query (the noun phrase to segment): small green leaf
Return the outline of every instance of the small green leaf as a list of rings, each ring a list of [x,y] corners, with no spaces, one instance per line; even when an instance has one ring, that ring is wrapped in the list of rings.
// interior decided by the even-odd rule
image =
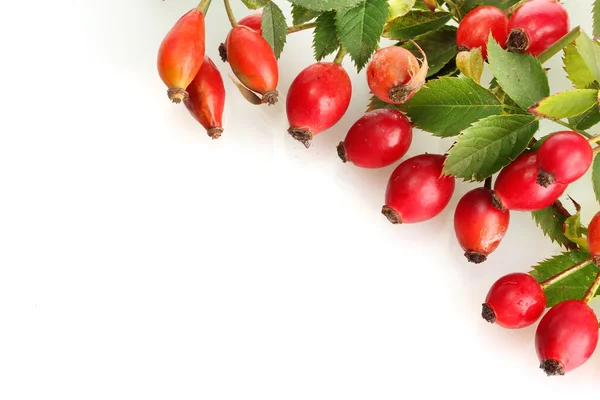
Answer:
[[[342,44],[347,51],[354,62],[359,72],[367,63],[379,42],[388,14],[388,4],[387,0],[366,0],[357,6],[351,9],[341,10],[337,12],[336,21],[338,36]]]
[[[592,73],[579,53],[577,47],[573,44],[571,44],[564,49],[564,58],[563,56],[564,68],[569,78],[573,83],[575,88],[580,89],[584,89],[586,88],[595,81],[595,79]]]
[[[460,71],[466,76],[472,78],[475,82],[480,83],[484,68],[484,61],[482,53],[481,48],[476,48],[469,51],[462,51],[458,53],[456,60],[457,66]]]
[[[551,96],[544,99],[534,106],[529,109],[529,112],[538,116],[555,120],[574,117],[583,113],[598,104],[598,90],[590,89],[576,89]]]
[[[569,119],[569,124],[574,128],[580,130],[585,130],[590,128],[594,126],[600,122],[600,111],[597,107],[593,107],[588,110],[582,114]]]
[[[437,136],[446,137],[455,136],[474,122],[492,115],[500,114],[502,106],[491,92],[476,83],[470,78],[463,77],[461,78],[442,78],[429,81],[403,107],[407,112],[412,121],[416,126]]]
[[[319,16],[320,12],[304,8],[304,7],[294,4],[293,3],[291,7],[293,23],[295,25],[300,25],[311,21]]]
[[[369,104],[367,108],[367,112],[368,112],[379,109],[394,109],[398,110],[398,108],[396,105],[385,102],[376,97],[377,96],[372,95],[370,99]]]
[[[301,6],[307,9],[317,11],[327,11],[344,9],[354,7],[361,3],[361,0],[289,0],[292,4]]]
[[[481,181],[501,170],[525,150],[539,127],[539,123],[533,116],[523,115],[494,115],[476,122],[471,126],[465,129],[451,149],[445,162],[444,173],[469,181]]]
[[[547,75],[539,61],[529,54],[510,53],[501,48],[490,34],[488,45],[488,62],[491,69],[499,84],[503,89],[521,108],[526,109],[534,105],[541,100],[549,96],[550,92]]]
[[[427,76],[430,77],[436,74],[454,58],[457,52],[456,39],[456,28],[447,26],[435,31],[429,32],[414,39],[414,42],[425,52],[429,67]],[[411,42],[405,42],[402,46],[413,53],[418,58],[423,57],[417,47]]]
[[[594,38],[598,40],[600,37],[600,0],[595,0],[593,6],[593,32]]]
[[[597,200],[600,204],[600,156],[595,156],[592,166],[592,175],[593,189]]]
[[[559,212],[553,205],[548,207],[531,213],[536,225],[541,228],[545,236],[549,237],[552,242],[554,242],[567,249],[575,249],[576,245],[565,236],[563,229],[567,217]]]
[[[582,299],[585,294],[593,282],[598,272],[597,268],[592,263],[574,273],[545,288],[547,307],[551,307],[563,301],[571,299]],[[530,274],[540,283],[560,273],[569,268],[590,258],[590,254],[585,251],[573,251],[571,252],[565,252],[544,261],[534,267]]]
[[[591,39],[582,31],[576,42],[577,48],[584,62],[587,66],[594,77],[596,81],[600,81],[600,46]]]
[[[434,31],[442,27],[452,18],[452,14],[447,12],[434,12],[414,10],[403,16],[398,17],[386,24],[383,32],[383,36],[390,39],[399,40],[403,41],[412,39],[416,36],[432,31]]]
[[[335,18],[336,13],[332,11],[330,12],[326,12],[322,14],[317,18],[313,36],[313,40],[314,58],[318,61],[320,61],[327,56],[335,52],[339,47],[339,43],[337,35]]]
[[[587,233],[584,226],[582,226],[579,212],[566,219],[564,226],[564,233],[567,238],[572,242],[576,244],[583,250],[589,251],[588,248],[587,238],[585,236]]]
[[[242,1],[246,6],[248,8],[253,10],[258,9],[263,7],[271,1],[269,0],[242,0]]]
[[[388,21],[400,16],[406,15],[415,4],[417,0],[388,0],[389,8]]]
[[[262,28],[262,36],[265,38],[272,48],[276,57],[278,59],[286,43],[287,33],[287,25],[285,17],[281,10],[273,1],[269,1],[267,5],[263,8],[261,28]]]

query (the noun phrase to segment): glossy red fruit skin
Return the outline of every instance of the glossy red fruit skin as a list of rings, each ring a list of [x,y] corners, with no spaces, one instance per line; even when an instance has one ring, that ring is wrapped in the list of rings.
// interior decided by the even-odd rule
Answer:
[[[279,74],[277,61],[272,49],[266,40],[256,31],[246,26],[238,25],[231,29],[226,40],[226,46],[227,58],[234,74],[241,82],[245,86],[253,91],[265,96],[275,95],[274,101],[267,99],[270,104],[276,103],[276,89],[278,84]]]
[[[538,151],[537,164],[541,174],[538,177],[538,183],[543,184],[556,182],[564,184],[569,184],[579,179],[587,172],[591,165],[593,160],[593,150],[586,138],[579,134],[571,131],[562,131],[553,134],[543,142]]]
[[[349,130],[344,141],[338,145],[338,154],[344,162],[349,161],[362,168],[381,168],[392,164],[404,156],[410,147],[412,140],[412,126],[404,114],[396,110],[390,109],[379,109],[367,113],[357,121]]]
[[[509,20],[505,13],[497,7],[491,6],[480,6],[470,11],[460,22],[457,33],[457,45],[460,50],[468,50],[480,48],[484,59],[487,59],[487,44],[490,32],[497,42],[504,48],[508,35],[508,26]]]
[[[202,65],[205,53],[205,24],[204,17],[201,11],[193,9],[180,18],[170,30],[161,43],[158,53],[157,67],[160,77],[169,90],[168,95],[173,102],[178,103],[184,100],[187,96],[186,89],[196,76]]]
[[[592,355],[597,345],[598,339],[598,320],[595,313],[585,302],[578,300],[569,300],[558,304],[549,310],[538,325],[535,338],[535,345],[538,357],[541,363],[540,367],[549,375],[562,375],[584,364]]]
[[[308,148],[313,136],[318,134],[334,126],[345,114],[349,106],[352,93],[352,86],[350,78],[344,68],[337,63],[327,62],[321,62],[310,65],[306,68],[295,78],[290,87],[287,95],[286,110],[289,126],[288,133],[297,140],[301,142]]]
[[[407,100],[410,96],[406,99],[390,98],[390,92],[394,88],[401,88],[406,85],[419,70],[420,66],[418,60],[410,51],[398,46],[390,46],[379,50],[374,54],[368,65],[366,73],[368,85],[372,93],[381,100],[387,103],[394,104],[398,104]],[[402,97],[406,94],[402,93],[398,97]]]
[[[203,64],[197,75],[188,88],[189,97],[184,102],[186,107],[192,116],[206,129],[209,136],[214,139],[219,138],[222,132],[222,118],[224,109],[226,94],[223,80],[219,71],[211,59],[206,55]]]
[[[490,189],[484,188],[477,188],[467,193],[461,198],[455,210],[454,219],[455,234],[461,247],[465,251],[465,255],[470,262],[480,263],[486,260],[487,256],[493,252],[498,246],[505,235],[509,225],[510,217],[510,212],[507,210],[500,210],[494,206],[492,201],[493,193]]]
[[[588,226],[587,240],[590,253],[594,259],[594,263],[598,266],[600,265],[600,211],[596,214],[595,214]]]
[[[518,7],[509,20],[509,34],[507,45],[510,50],[529,53],[535,56],[539,55],[569,32],[570,26],[569,17],[567,12],[563,5],[554,0],[532,0]]]
[[[391,223],[416,223],[430,220],[439,214],[445,209],[452,197],[455,186],[455,177],[442,175],[442,171],[445,157],[437,154],[422,154],[406,160],[395,169],[390,178],[386,189],[385,204],[381,211]]]
[[[546,306],[546,298],[543,290],[540,285],[531,275],[524,273],[513,273],[504,276],[497,280],[491,287],[487,294],[483,308],[482,315],[484,319],[491,323],[495,323],[507,329],[519,329],[532,325],[540,318],[544,311]]]
[[[262,27],[261,29],[262,21],[262,11],[261,11],[254,13],[247,16],[243,18],[238,21],[238,25],[241,25],[246,26],[256,31],[260,34],[262,35]]]
[[[536,182],[538,173],[536,152],[529,152],[521,155],[510,164],[502,169],[498,175],[494,187],[494,193],[497,207],[517,211],[536,211],[547,207],[551,205],[563,194],[566,189],[567,185],[556,183],[548,186],[547,188],[540,185]]]

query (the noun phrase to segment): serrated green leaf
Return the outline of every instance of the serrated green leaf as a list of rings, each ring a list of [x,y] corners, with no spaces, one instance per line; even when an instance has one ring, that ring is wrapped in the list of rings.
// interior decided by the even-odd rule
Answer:
[[[488,52],[488,61],[490,68],[502,89],[523,109],[527,109],[537,103],[541,100],[549,96],[550,92],[547,75],[539,61],[529,54],[510,53],[501,48],[492,36],[490,35],[487,48]]]
[[[554,242],[567,249],[575,249],[576,245],[565,236],[563,229],[567,217],[559,212],[553,205],[548,207],[531,213],[536,225],[541,228],[545,236],[549,237],[552,242]]]
[[[592,73],[585,63],[574,44],[571,44],[564,49],[564,54],[563,58],[564,68],[568,77],[577,89],[584,89],[586,88],[595,81],[595,79]]]
[[[444,165],[444,173],[469,181],[482,181],[499,171],[524,151],[539,128],[539,123],[535,117],[527,115],[493,115],[476,122],[471,126],[464,130],[449,152]]]
[[[406,15],[415,4],[417,0],[388,0],[389,6],[388,21],[400,16]]]
[[[593,189],[597,200],[600,204],[600,156],[595,156],[592,166],[592,177]]]
[[[585,130],[590,128],[600,123],[600,111],[597,107],[593,107],[582,114],[569,119],[569,124],[574,128],[580,130]]]
[[[596,81],[600,81],[600,46],[591,39],[583,32],[581,33],[576,41],[577,48],[581,57],[595,79]]]
[[[600,36],[600,0],[595,0],[593,4],[593,10],[592,14],[593,16],[593,34],[595,39],[598,39]]]
[[[390,39],[399,40],[403,41],[412,39],[416,36],[432,31],[434,31],[442,27],[452,18],[452,14],[447,12],[435,12],[414,10],[405,15],[394,19],[385,25],[383,32],[383,36]]]
[[[285,17],[281,10],[273,1],[269,1],[269,3],[263,8],[261,28],[262,30],[262,35],[270,45],[274,52],[276,58],[279,58],[286,42],[287,34],[287,25]]]
[[[567,238],[572,242],[579,246],[581,250],[589,251],[588,248],[587,238],[585,236],[587,233],[586,228],[582,226],[579,211],[576,214],[566,219],[564,226],[564,233]]]
[[[581,114],[598,104],[598,90],[590,89],[576,89],[551,96],[544,99],[534,106],[529,109],[529,112],[535,115],[546,118],[556,120],[567,118],[571,118]]]
[[[246,6],[248,8],[253,10],[258,9],[263,7],[271,1],[269,0],[242,0],[242,1]]]
[[[322,13],[317,19],[313,35],[313,40],[314,58],[318,61],[320,61],[327,56],[335,52],[339,47],[339,43],[337,35],[335,18],[336,14],[334,11]]]
[[[456,28],[447,26],[440,29],[417,37],[413,40],[426,54],[429,67],[427,77],[430,77],[441,71],[457,54],[456,37]],[[418,58],[423,57],[418,48],[411,42],[405,42],[402,46],[413,53]]]
[[[460,78],[442,78],[429,81],[403,106],[414,124],[418,127],[437,136],[447,137],[456,135],[478,120],[501,113],[503,107],[492,93],[479,85],[469,78],[462,77]]]
[[[321,12],[317,11],[311,10],[295,4],[291,4],[291,9],[293,24],[296,25],[300,25],[311,21],[319,16]]]
[[[368,112],[379,109],[394,109],[398,110],[398,108],[396,105],[385,102],[376,97],[377,96],[372,95],[370,99],[369,104],[367,108],[367,112]]]
[[[336,17],[336,23],[338,36],[342,44],[347,51],[354,62],[358,71],[359,71],[365,66],[378,45],[388,14],[388,4],[387,0],[366,0],[354,8],[338,11]]]
[[[582,299],[593,282],[598,272],[597,268],[591,262],[589,265],[545,288],[547,307],[551,307],[563,301],[571,299]],[[546,260],[535,266],[530,274],[540,283],[558,274],[569,268],[590,258],[590,254],[585,251],[573,251],[571,252],[566,252]]]
[[[344,9],[354,7],[358,5],[363,0],[289,0],[292,4],[301,6],[307,9],[317,11],[328,11]]]

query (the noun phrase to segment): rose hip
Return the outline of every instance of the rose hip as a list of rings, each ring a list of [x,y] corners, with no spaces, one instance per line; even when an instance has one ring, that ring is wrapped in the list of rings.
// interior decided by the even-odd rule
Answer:
[[[562,375],[584,364],[592,355],[597,345],[598,339],[598,320],[595,313],[584,301],[576,300],[569,300],[558,304],[548,311],[538,325],[535,338],[535,345],[538,357],[541,363],[540,367],[548,375]]]
[[[339,144],[337,148],[339,157],[345,162],[349,161],[360,167],[367,168],[379,168],[387,166],[397,161],[405,155],[412,143],[412,126],[406,117],[400,111],[389,109],[379,109],[367,113],[354,124],[349,131],[344,141]]]
[[[517,329],[529,326],[536,322],[544,312],[546,305],[546,298],[543,290],[539,283],[530,275],[525,273],[513,273],[502,277],[494,283],[487,294],[485,302],[482,307],[482,317],[487,321],[491,323],[495,323],[505,328],[512,329]]]
[[[313,136],[332,127],[343,117],[349,106],[352,93],[352,83],[347,73],[340,64],[329,62],[320,62],[311,65],[304,69],[293,81],[287,95],[286,111],[290,127],[287,132],[295,139],[309,147]]]
[[[205,23],[203,13],[197,9],[193,9],[180,18],[167,34],[161,44],[158,53],[157,67],[161,79],[168,88],[168,98],[175,103],[179,103],[189,96],[186,89],[196,76],[202,65],[205,53]]]
[[[570,28],[569,17],[567,12],[563,5],[554,0],[531,0],[518,7],[509,20],[509,36],[507,42],[507,48],[512,51],[529,53],[535,56],[540,54],[568,33]]]
[[[502,169],[497,178],[494,187],[494,205],[501,209],[506,209],[518,211],[536,211],[547,207],[553,204],[564,192],[567,186],[559,183],[555,183],[546,187],[540,186],[536,181],[538,172],[537,163],[537,152],[529,152],[521,155],[510,164]]]
[[[492,201],[493,195],[492,190],[485,188],[477,188],[465,194],[459,202],[455,210],[454,221],[455,232],[460,245],[465,252],[465,256],[469,261],[477,264],[485,261],[488,255],[492,253],[498,246],[503,238],[508,228],[511,213],[507,210],[500,210],[494,206]]]
[[[579,134],[571,131],[561,131],[553,134],[544,141],[538,150],[537,164],[539,171],[537,179],[538,184],[546,187],[555,182],[565,184],[569,184],[579,179],[587,172],[591,165],[593,160],[593,150],[586,138]]]
[[[441,155],[431,154],[423,154],[408,159],[400,164],[393,172],[388,183],[386,193],[386,203],[382,209],[382,214],[386,216],[392,224],[406,223],[415,223],[432,219],[443,211],[449,203],[455,188],[455,177],[442,175],[442,171],[445,157]]]
[[[238,21],[238,25],[241,25],[246,26],[256,31],[260,34],[262,35],[262,30],[261,26],[262,24],[262,9],[261,11],[251,14],[243,18]]]
[[[214,139],[218,139],[223,131],[222,124],[222,118],[225,102],[225,98],[226,94],[222,77],[218,69],[209,57],[205,56],[203,64],[197,75],[188,88],[189,97],[184,102],[186,107],[193,117],[206,129],[209,136]]]
[[[497,7],[491,6],[480,6],[470,11],[460,22],[457,33],[457,45],[460,50],[468,50],[480,48],[484,59],[487,59],[487,44],[490,33],[499,44],[504,48],[508,35],[508,26],[509,20],[505,13]]]
[[[589,249],[590,253],[594,260],[594,264],[600,267],[600,211],[596,214],[595,214],[588,226],[587,239]]]
[[[368,65],[366,73],[368,85],[373,94],[382,101],[392,104],[400,104],[405,102],[414,94],[415,89],[409,84],[414,76],[416,76],[420,68],[418,60],[410,51],[398,46],[390,46],[379,50],[374,54]]]

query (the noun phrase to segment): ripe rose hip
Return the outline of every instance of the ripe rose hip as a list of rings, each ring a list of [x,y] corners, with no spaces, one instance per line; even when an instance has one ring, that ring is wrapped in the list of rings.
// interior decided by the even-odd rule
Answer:
[[[594,264],[600,267],[600,211],[596,214],[595,214],[588,226],[587,240],[590,253],[594,260]]]
[[[539,171],[537,179],[537,183],[545,187],[555,182],[565,184],[569,184],[581,178],[587,171],[590,167],[593,160],[593,150],[587,139],[577,133],[569,131],[561,131],[553,134],[544,141],[538,150],[537,164]]]
[[[196,77],[188,87],[189,96],[184,102],[186,107],[193,117],[206,129],[209,136],[214,139],[218,139],[223,131],[222,124],[222,118],[224,107],[226,94],[222,77],[218,69],[209,57],[205,56],[203,64]]]
[[[304,69],[293,81],[288,92],[286,108],[287,115],[290,126],[288,133],[295,139],[309,147],[313,136],[332,127],[343,117],[349,106],[352,93],[352,83],[347,73],[340,64],[329,62],[320,62],[311,65]]]
[[[507,48],[512,51],[529,53],[535,56],[540,54],[568,33],[570,28],[569,17],[567,12],[563,5],[554,0],[532,0],[520,6],[512,15],[509,21],[509,36],[507,42]]]
[[[242,25],[238,25],[231,29],[226,40],[226,47],[227,57],[233,72],[243,85],[253,91],[263,95],[262,102],[270,104],[276,104],[278,96],[277,87],[279,78],[277,61],[272,49],[268,43],[259,33],[252,29]]]
[[[535,343],[537,354],[541,363],[540,367],[548,375],[562,375],[584,364],[594,352],[598,341],[598,320],[594,312],[584,301],[576,300],[569,300],[558,304],[548,311],[539,324],[536,332]]]
[[[262,10],[257,12],[256,12],[247,16],[243,18],[238,21],[238,25],[241,25],[246,26],[256,31],[260,34],[262,35],[262,30],[261,26],[262,22]]]
[[[490,32],[500,46],[504,47],[508,36],[508,18],[504,12],[498,8],[493,6],[480,6],[469,12],[460,22],[457,33],[457,44],[460,50],[468,50],[480,48],[484,59],[487,59],[487,45],[488,39]]]
[[[168,88],[169,99],[175,103],[179,103],[189,96],[186,89],[196,76],[202,65],[205,53],[205,23],[203,13],[197,9],[193,9],[180,18],[167,34],[161,44],[158,53],[157,67],[161,79]]]
[[[531,275],[524,273],[513,273],[502,277],[493,284],[488,293],[485,302],[482,307],[482,317],[487,321],[491,323],[495,323],[505,328],[512,329],[517,329],[526,327],[531,325],[537,321],[545,310],[546,304],[546,298],[543,290],[540,285]]]
[[[397,110],[387,109],[379,109],[367,113],[352,126],[343,142],[338,145],[337,149],[339,157],[345,162],[349,161],[360,167],[367,168],[379,168],[387,166],[397,161],[405,155],[412,143],[412,126],[406,117]]]
[[[547,207],[553,204],[564,192],[567,186],[563,184],[555,183],[546,187],[539,186],[536,181],[538,172],[537,163],[537,152],[529,152],[521,155],[499,173],[494,186],[494,205],[501,209],[506,209],[518,211],[536,211]]]
[[[486,188],[477,188],[465,194],[459,202],[455,210],[454,221],[455,232],[460,245],[465,252],[465,256],[469,261],[477,264],[485,261],[489,255],[498,247],[508,228],[511,213],[507,210],[502,211],[495,207],[492,202],[492,198],[493,194],[491,190]]]
[[[406,223],[416,223],[432,219],[443,211],[451,199],[455,186],[455,177],[442,175],[442,171],[445,157],[441,155],[431,154],[423,154],[408,159],[400,164],[393,172],[388,183],[386,193],[386,203],[382,209],[382,214],[386,216],[392,224]]]
[[[418,72],[420,68],[418,60],[410,51],[398,46],[390,46],[379,50],[374,54],[368,65],[366,74],[369,88],[376,97],[385,102],[393,104],[400,104],[405,102],[413,95],[416,90],[409,83]]]

